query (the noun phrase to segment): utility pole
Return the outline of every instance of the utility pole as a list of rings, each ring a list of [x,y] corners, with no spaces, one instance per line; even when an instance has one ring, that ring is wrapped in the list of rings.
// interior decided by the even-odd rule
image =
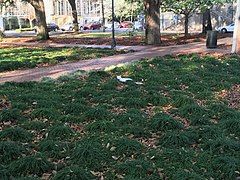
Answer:
[[[240,54],[240,0],[237,0],[237,8],[235,18],[235,24],[233,38],[232,53],[236,53]]]
[[[115,20],[114,5],[114,0],[112,0],[112,43],[111,48],[114,49],[116,48],[116,44],[115,33],[114,20]]]

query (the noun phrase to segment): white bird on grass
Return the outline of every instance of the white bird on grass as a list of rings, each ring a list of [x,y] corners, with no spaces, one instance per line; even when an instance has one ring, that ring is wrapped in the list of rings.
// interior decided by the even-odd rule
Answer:
[[[121,82],[126,83],[128,81],[134,81],[130,78],[122,78],[121,76],[117,76],[117,79]]]

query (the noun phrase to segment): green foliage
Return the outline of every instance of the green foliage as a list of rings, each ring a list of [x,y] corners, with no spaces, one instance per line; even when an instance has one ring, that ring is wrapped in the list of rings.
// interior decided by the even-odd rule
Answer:
[[[86,180],[95,179],[94,176],[80,166],[76,166],[76,165],[74,166],[66,167],[64,168],[56,174],[53,178],[53,180]]]
[[[20,175],[18,176],[26,175],[30,175],[35,174],[39,176],[40,176],[44,173],[46,173],[53,169],[53,164],[48,161],[42,154],[35,154],[37,155],[27,156],[26,156],[16,161],[13,161],[9,166],[9,171],[15,176]]]
[[[8,128],[6,129],[1,132],[0,133],[0,139],[15,141],[26,142],[30,141],[32,138],[32,134],[30,133],[26,130],[22,128],[18,127],[11,127],[13,128]]]
[[[173,132],[168,132],[163,135],[159,141],[159,145],[166,147],[172,148],[176,148],[187,147],[193,145],[195,143],[197,143],[197,136],[194,132],[182,131],[171,131]]]
[[[97,169],[99,170],[103,168],[109,163],[112,158],[111,157],[109,152],[101,143],[94,139],[84,139],[82,140],[76,144],[76,146],[72,154],[71,159],[73,163],[89,168],[93,169]]]
[[[129,156],[129,157],[133,155],[138,155],[142,152],[143,148],[142,144],[141,144],[138,142],[137,141],[125,138],[121,138],[117,140],[113,143],[113,144],[116,149],[114,150],[114,154],[121,156]]]
[[[27,122],[22,125],[23,127],[24,128],[28,130],[33,130],[40,131],[46,128],[47,128],[47,124],[41,121],[29,121]]]
[[[69,153],[70,149],[69,144],[67,143],[54,140],[44,140],[39,143],[39,151],[45,153],[46,153],[51,157],[56,158],[60,158],[66,154]]]
[[[109,118],[111,114],[106,108],[99,106],[101,107],[88,108],[90,109],[86,111],[85,114],[86,118],[90,120],[105,120]]]
[[[128,179],[158,179],[160,178],[155,171],[155,170],[152,165],[148,162],[143,160],[134,160],[130,161],[127,161],[121,164],[117,165],[116,170],[117,168],[117,172],[121,174],[125,174],[127,180]]]
[[[13,161],[11,160],[15,160],[19,158],[20,156],[21,158],[22,153],[26,152],[25,151],[25,148],[18,143],[17,142],[7,141],[1,141],[0,144],[0,160],[1,164],[4,164]]]
[[[173,118],[166,114],[160,113],[159,113],[155,115],[151,121],[151,125],[152,129],[154,129],[156,131],[166,131],[170,130],[183,129],[183,125],[179,120],[173,119]]]
[[[5,166],[0,165],[0,176],[2,180],[9,180],[11,176],[10,172],[9,172]]]
[[[0,121],[8,121],[15,122],[19,120],[21,120],[21,113],[19,109],[6,109],[1,112],[0,113]]]
[[[96,121],[86,126],[86,128],[90,133],[99,132],[103,132],[108,133],[116,131],[117,129],[114,124],[113,122],[104,120],[100,120],[102,121]]]
[[[74,135],[74,131],[68,126],[64,125],[55,125],[57,126],[53,126],[49,129],[48,136],[49,139],[67,139],[73,136]]]

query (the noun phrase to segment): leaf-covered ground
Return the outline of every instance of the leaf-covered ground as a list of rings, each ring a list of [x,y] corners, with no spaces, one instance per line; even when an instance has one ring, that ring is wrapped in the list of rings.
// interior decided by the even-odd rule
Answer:
[[[111,179],[191,179],[235,179],[240,176],[240,117],[239,106],[230,107],[229,98],[240,84],[240,59],[236,57],[218,58],[190,55],[186,56],[157,58],[125,67],[119,67],[106,72],[79,72],[74,75],[63,77],[56,81],[46,80],[40,83],[31,82],[25,83],[7,83],[0,86],[0,121],[1,125],[0,140],[0,179],[27,177],[31,179]],[[139,86],[133,82],[123,83],[117,81],[116,75],[131,77],[135,81],[144,83]],[[225,97],[222,93],[229,92]]]
[[[74,61],[84,60],[89,59],[98,58],[102,57],[109,56],[116,54],[124,53],[124,51],[116,51],[108,49],[102,49],[80,48],[48,48],[50,47],[44,48],[20,48],[13,47],[9,48],[0,48],[0,72],[20,69],[27,68],[32,68],[42,66],[47,66],[65,62]]]

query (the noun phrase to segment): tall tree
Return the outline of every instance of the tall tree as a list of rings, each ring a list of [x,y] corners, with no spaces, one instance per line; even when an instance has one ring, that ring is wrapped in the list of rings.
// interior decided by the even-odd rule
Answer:
[[[43,0],[23,0],[26,1],[32,5],[35,11],[36,18],[37,22],[37,35],[38,39],[42,40],[46,40],[49,39],[49,34],[47,28],[46,20],[45,9]]]
[[[212,30],[211,14],[211,12],[210,8],[209,8],[204,11],[206,12],[203,12],[202,27],[202,33],[206,34],[208,32],[206,31]]]
[[[201,0],[200,6],[199,8],[201,11],[203,15],[202,24],[202,33],[206,33],[208,30],[212,30],[213,29],[212,26],[211,10],[214,5],[223,5],[224,3],[228,3],[232,1],[233,0]]]
[[[146,24],[146,28],[145,35],[146,43],[150,45],[156,45],[161,43],[160,30],[160,7],[161,1],[159,0],[144,0],[145,14]]]
[[[233,40],[232,53],[236,53],[240,54],[240,0],[238,0],[237,3],[237,9],[235,17],[235,24],[234,31]]]
[[[102,29],[104,33],[105,31],[105,13],[104,0],[101,0],[101,4],[102,16],[102,28],[104,29]]]
[[[188,36],[189,32],[189,27],[188,29],[189,23],[189,19],[194,12],[198,9],[200,8],[203,3],[204,0],[169,0],[164,0],[163,3],[163,7],[165,11],[170,11],[175,13],[176,14],[180,14],[184,15],[184,26],[185,36]]]
[[[79,31],[78,18],[77,10],[76,5],[76,1],[74,0],[68,0],[69,3],[72,9],[73,23],[74,27],[74,31],[77,32]]]

